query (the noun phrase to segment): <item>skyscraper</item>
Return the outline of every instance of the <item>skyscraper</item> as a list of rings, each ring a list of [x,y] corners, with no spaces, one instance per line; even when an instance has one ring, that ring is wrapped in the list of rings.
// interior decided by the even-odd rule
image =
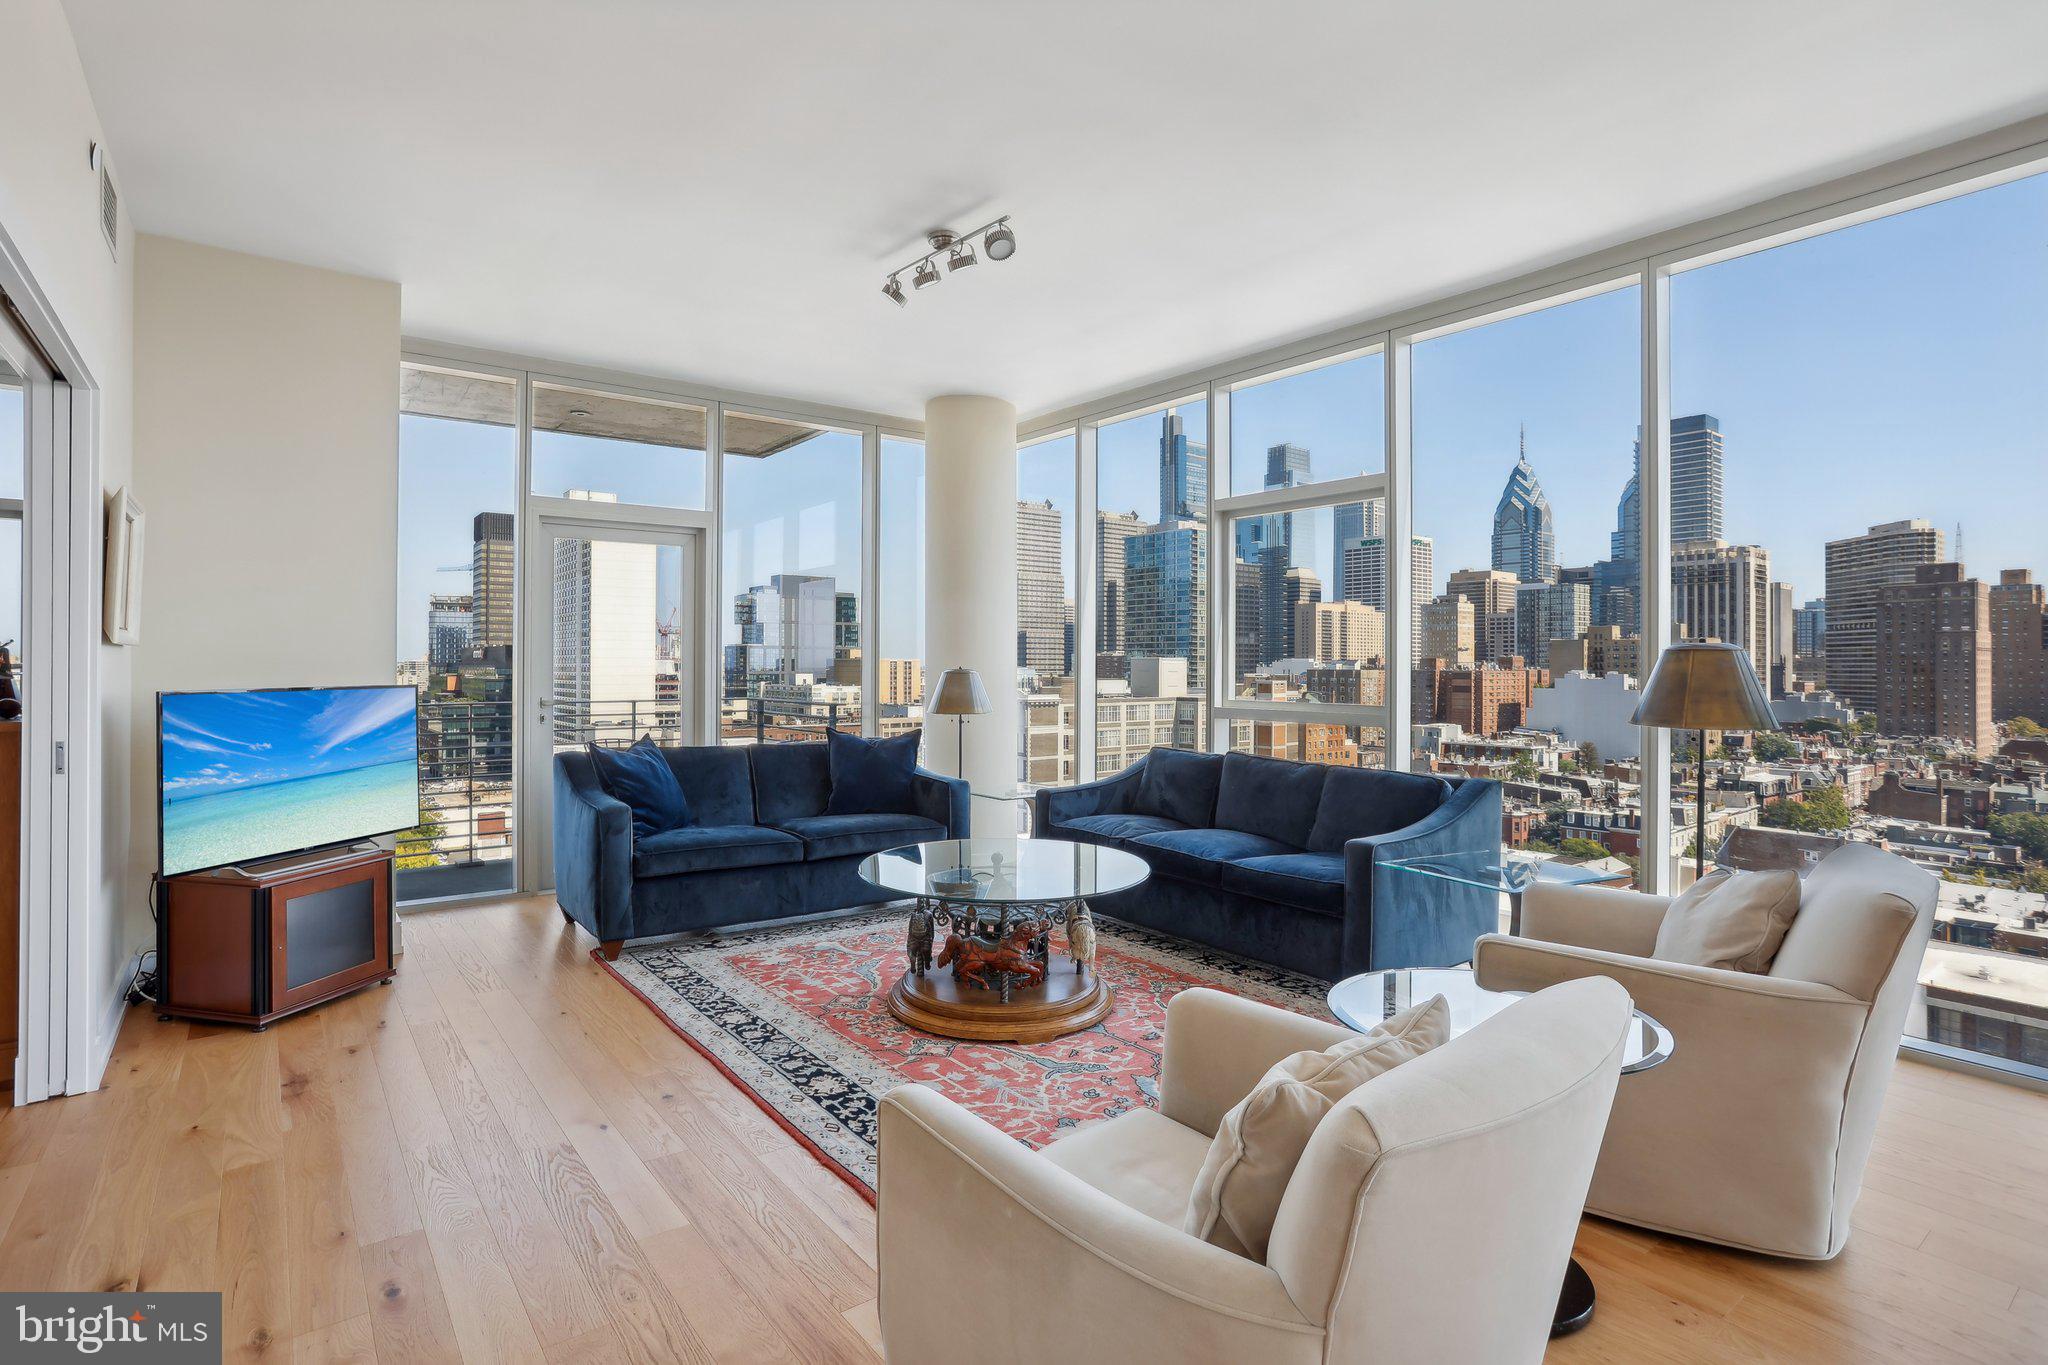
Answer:
[[[1160,515],[1162,521],[1201,520],[1207,517],[1210,473],[1206,442],[1192,441],[1183,431],[1181,415],[1175,410],[1163,413],[1160,446]]]
[[[1549,644],[1554,640],[1571,640],[1583,635],[1591,625],[1590,588],[1583,582],[1561,583],[1519,583],[1515,589],[1515,650],[1531,668],[1548,668]]]
[[[1186,659],[1192,688],[1206,692],[1207,559],[1205,526],[1190,520],[1166,521],[1124,541],[1127,613],[1122,650],[1132,658]]]
[[[1997,732],[1993,719],[1993,654],[1989,594],[1982,581],[1965,577],[1961,564],[1939,562],[1915,566],[1913,581],[1885,583],[1877,589],[1875,609],[1876,715],[1880,732],[1887,735],[1942,738],[1960,742],[1987,756],[1996,748]]]
[[[1420,630],[1416,638],[1414,653],[1418,660],[1434,658],[1449,666],[1468,666],[1477,661],[1476,613],[1471,600],[1446,593],[1424,605]]]
[[[1379,608],[1348,601],[1326,602],[1304,602],[1297,607],[1294,635],[1298,656],[1323,661],[1348,660],[1383,664],[1386,658],[1385,613]]]
[[[1718,541],[1723,537],[1724,451],[1717,418],[1707,413],[1674,418],[1670,424],[1670,538],[1673,545],[1697,541]]]
[[[1492,532],[1492,568],[1513,574],[1520,582],[1541,582],[1553,579],[1556,567],[1553,513],[1526,457],[1526,434],[1524,430],[1518,460],[1497,503]]]
[[[1992,634],[1993,720],[2006,721],[2022,716],[2048,725],[2048,594],[2026,569],[2002,570],[1999,583],[1989,590],[1990,625]]]
[[[1376,534],[1340,544],[1338,598],[1386,610],[1389,600],[1388,561],[1383,534]],[[1420,638],[1423,606],[1433,591],[1434,578],[1433,541],[1430,537],[1412,535],[1410,545],[1411,589],[1410,593],[1411,641]]]
[[[1758,546],[1696,541],[1673,547],[1671,575],[1673,620],[1690,640],[1714,640],[1742,645],[1761,683],[1769,680],[1771,632],[1770,569],[1768,552]]]
[[[1062,513],[1050,501],[1017,503],[1017,597],[1018,665],[1049,677],[1064,673],[1067,650],[1065,640],[1066,614],[1065,585],[1062,564]]]
[[[1099,607],[1097,625],[1096,652],[1113,654],[1123,652],[1126,614],[1125,547],[1129,540],[1145,531],[1147,525],[1134,513],[1099,513],[1096,520]]]
[[[1239,559],[1233,566],[1233,670],[1234,680],[1249,676],[1263,660],[1263,566],[1258,562]]]
[[[1782,696],[1791,690],[1795,677],[1794,663],[1795,611],[1793,589],[1789,583],[1775,582],[1769,585],[1769,624],[1770,628],[1769,659],[1770,672],[1764,680],[1772,697]]]
[[[486,512],[475,515],[473,526],[472,589],[474,618],[473,641],[478,648],[510,648],[514,642],[515,590],[514,516],[508,513]]]
[[[1826,606],[1824,599],[1808,599],[1806,605],[1794,609],[1794,652],[1796,657],[1804,658],[1824,655],[1825,648]]]
[[[1474,609],[1475,644],[1479,662],[1497,662],[1516,654],[1516,579],[1512,573],[1501,570],[1464,569],[1450,573],[1447,594],[1471,601]]]
[[[1332,510],[1332,539],[1335,552],[1331,582],[1341,585],[1345,578],[1344,557],[1346,547],[1351,541],[1386,535],[1385,503],[1381,498],[1339,505]]]
[[[473,598],[468,594],[434,594],[428,598],[428,666],[436,672],[455,671],[468,658],[474,636]]]
[[[552,698],[557,742],[577,743],[593,728],[637,720],[644,726],[653,723],[657,673],[662,672],[657,629],[657,547],[651,543],[560,536],[554,540]]]
[[[1319,577],[1312,571],[1299,568],[1288,568],[1283,572],[1279,583],[1283,627],[1274,658],[1308,657],[1304,642],[1297,640],[1295,629],[1303,607],[1323,601],[1323,586]]]
[[[1825,544],[1825,640],[1826,674],[1829,689],[1860,710],[1875,710],[1878,697],[1878,661],[1876,651],[1876,607],[1879,590],[1889,584],[1911,583],[1919,566],[1940,561],[1944,554],[1944,535],[1926,520],[1908,519],[1873,526],[1865,533]]]
[[[739,642],[729,653],[729,682],[744,684],[747,680],[793,681],[799,673],[822,679],[830,674],[835,659],[838,602],[832,577],[777,573],[765,585],[755,585],[735,597],[735,621],[739,628]]]

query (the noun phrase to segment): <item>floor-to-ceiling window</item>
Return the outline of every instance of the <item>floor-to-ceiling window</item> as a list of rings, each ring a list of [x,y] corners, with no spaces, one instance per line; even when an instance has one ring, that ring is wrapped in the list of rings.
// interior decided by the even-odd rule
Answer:
[[[1373,496],[1323,499],[1311,506],[1231,517],[1225,571],[1230,629],[1225,639],[1229,703],[1301,703],[1312,706],[1384,708],[1387,701],[1387,502],[1382,489]],[[1384,472],[1384,356],[1373,350],[1238,384],[1230,391],[1230,494],[1234,497],[1303,489]],[[1384,725],[1286,719],[1283,713],[1229,715],[1228,744],[1234,751],[1341,766],[1381,766],[1385,760]]]
[[[1077,544],[1075,436],[1069,432],[1020,445],[1017,457],[1017,667],[1019,672],[1018,789],[1021,797],[1040,787],[1068,785],[1076,781],[1077,741]]]
[[[1675,274],[1670,282],[1674,618],[1687,636],[1738,640],[1748,649],[1784,727],[1773,734],[1707,737],[1708,856],[1731,834],[1796,848],[1842,838],[1878,843],[1942,877],[1935,933],[1909,1029],[1938,1043],[2042,1069],[2048,1064],[2048,631],[2048,176],[2037,176]],[[1691,807],[1673,829],[1674,885],[1690,878]],[[1696,745],[1674,746],[1673,795],[1692,790]],[[1712,515],[1714,550],[1681,546],[1684,522]]]
[[[927,686],[925,675],[925,450],[921,441],[885,436],[880,441],[878,570],[875,632],[877,654],[873,705],[876,733],[885,736],[923,727]]]
[[[722,698],[719,732],[726,743],[821,742],[828,727],[859,732],[863,714],[861,642],[862,518],[861,435],[857,432],[728,409],[724,416],[722,515]]]
[[[516,613],[515,536],[519,454],[517,381],[503,376],[406,363],[400,374],[397,646],[396,677],[420,689],[421,825],[398,841],[398,895],[407,900],[514,888],[514,648]]]
[[[699,509],[706,505],[706,410],[704,406],[537,380],[532,385],[532,425],[531,492],[545,497],[573,497],[661,507]]]
[[[1627,286],[1417,339],[1411,351],[1413,589],[1409,653],[1412,766],[1419,770],[1490,777],[1504,783],[1504,841],[1512,846],[1633,863],[1640,853],[1642,732],[1630,723],[1647,660],[1640,625],[1642,567],[1637,430],[1642,403],[1640,288]]]
[[[1092,549],[1096,562],[1096,615],[1093,648],[1095,667],[1095,776],[1118,772],[1156,746],[1200,750],[1208,748],[1208,510],[1210,483],[1207,399],[1194,398],[1101,425],[1097,431],[1097,504]]]

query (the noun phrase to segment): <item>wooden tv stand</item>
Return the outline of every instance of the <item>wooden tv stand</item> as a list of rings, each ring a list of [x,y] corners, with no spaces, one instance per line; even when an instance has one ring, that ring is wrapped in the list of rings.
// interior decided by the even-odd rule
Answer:
[[[319,853],[166,878],[160,882],[158,924],[159,1016],[245,1024],[260,1030],[273,1021],[379,981],[388,984],[397,968],[393,956],[393,854],[381,847]]]

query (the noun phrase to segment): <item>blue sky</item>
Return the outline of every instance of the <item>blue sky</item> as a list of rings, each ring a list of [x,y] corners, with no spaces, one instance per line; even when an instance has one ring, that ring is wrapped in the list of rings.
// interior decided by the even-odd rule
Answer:
[[[1672,410],[1714,413],[1725,436],[1727,537],[1764,546],[1801,601],[1822,594],[1823,543],[1895,518],[1927,517],[1953,538],[1961,523],[1966,566],[1989,581],[2003,568],[2048,569],[2048,177],[2037,177],[1677,276],[1672,285]],[[1527,424],[1529,458],[1554,507],[1560,563],[1585,564],[1605,555],[1618,497],[1631,469],[1637,415],[1639,296],[1632,288],[1419,344],[1414,355],[1415,530],[1435,538],[1436,590],[1452,569],[1487,565],[1491,511],[1515,459],[1518,427]],[[774,572],[825,573],[858,588],[858,454],[856,438],[829,432],[764,462],[733,460],[727,476],[727,581],[723,597]],[[512,432],[406,418],[401,537],[401,653],[423,652],[425,593],[467,590],[471,514],[512,508]],[[1233,398],[1234,491],[1260,486],[1266,446],[1286,441],[1308,447],[1318,479],[1381,470],[1380,359],[1374,355],[1239,391]],[[900,450],[884,467],[882,653],[916,655],[921,619],[914,591],[922,540],[911,512],[922,464]],[[1157,414],[1102,428],[1098,450],[1101,506],[1157,516]],[[701,467],[669,450],[620,462],[604,443],[562,436],[555,481],[565,486],[701,487]],[[1073,535],[1071,440],[1021,450],[1019,497],[1054,500]],[[1328,578],[1327,524],[1304,528],[1304,562]],[[1181,408],[1187,431],[1206,430],[1206,404]]]
[[[410,688],[383,688],[234,693],[167,694],[162,700],[163,784],[173,798],[217,790],[259,785],[411,759],[416,753],[415,695]]]

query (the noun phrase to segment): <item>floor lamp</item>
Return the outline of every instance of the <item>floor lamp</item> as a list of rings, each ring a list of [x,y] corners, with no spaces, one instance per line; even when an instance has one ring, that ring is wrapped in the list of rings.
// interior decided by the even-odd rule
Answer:
[[[929,710],[934,715],[950,715],[956,719],[958,776],[964,779],[964,720],[966,716],[986,714],[992,709],[989,697],[977,672],[970,668],[954,668],[944,672],[937,683]]]
[[[1767,697],[1743,647],[1731,643],[1681,642],[1666,647],[1644,686],[1642,698],[1631,720],[1634,724],[1664,729],[1696,731],[1698,748],[1695,832],[1695,878],[1703,875],[1707,758],[1704,733],[1708,730],[1750,732],[1777,729]]]

